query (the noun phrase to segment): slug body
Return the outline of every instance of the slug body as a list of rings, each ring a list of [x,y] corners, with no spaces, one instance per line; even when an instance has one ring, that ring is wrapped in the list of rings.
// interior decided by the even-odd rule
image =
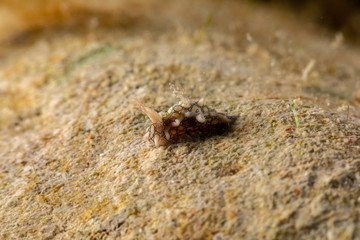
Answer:
[[[151,126],[147,128],[144,138],[157,147],[167,145],[171,143],[179,141],[183,137],[188,136],[193,137],[210,135],[223,132],[235,121],[236,117],[227,115],[223,113],[218,112],[204,104],[204,100],[200,99],[198,102],[181,104],[181,103],[175,105],[170,108],[167,113],[162,112],[158,113],[155,111],[142,105],[142,103],[138,100],[141,110],[149,117],[152,122]]]

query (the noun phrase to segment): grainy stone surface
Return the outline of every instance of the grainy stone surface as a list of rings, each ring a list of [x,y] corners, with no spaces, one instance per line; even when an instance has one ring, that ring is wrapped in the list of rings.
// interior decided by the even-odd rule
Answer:
[[[278,9],[265,8],[251,3],[230,1],[166,1],[106,2],[113,7],[99,9],[95,2],[73,1],[67,11],[84,15],[53,19],[45,29],[42,24],[50,18],[45,14],[22,28],[27,34],[5,41],[1,48],[0,75],[0,238],[7,239],[245,239],[359,239],[360,188],[359,69],[359,49],[342,44],[307,22],[303,22]],[[135,97],[158,111],[166,110],[183,96],[195,100],[203,97],[209,106],[239,116],[232,130],[224,135],[157,148],[149,147],[142,137],[149,122],[137,107]],[[290,105],[293,100],[299,123],[298,129]],[[127,14],[118,18],[114,17],[119,9]],[[41,27],[41,32],[27,32],[34,27]],[[175,86],[184,93],[174,92],[171,86]],[[62,8],[55,4],[49,11]]]

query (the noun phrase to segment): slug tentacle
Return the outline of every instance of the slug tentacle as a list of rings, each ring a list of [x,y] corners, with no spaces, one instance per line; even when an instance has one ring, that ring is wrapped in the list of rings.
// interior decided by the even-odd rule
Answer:
[[[138,99],[136,99],[141,109],[150,119],[153,123],[162,123],[162,116],[161,118],[160,114],[153,110],[144,106]]]
[[[171,107],[166,113],[162,112],[158,113],[151,109],[146,107],[137,99],[136,99],[141,109],[150,119],[152,123],[150,127],[147,128],[144,138],[157,147],[167,145],[171,143],[179,141],[182,137],[189,136],[205,136],[223,132],[236,120],[236,116],[218,112],[204,104],[204,100],[203,98],[192,104],[187,102],[183,104],[179,103]]]

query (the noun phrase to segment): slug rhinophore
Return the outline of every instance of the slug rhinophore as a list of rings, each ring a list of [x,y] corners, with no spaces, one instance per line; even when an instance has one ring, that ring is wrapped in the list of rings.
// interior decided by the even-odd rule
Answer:
[[[138,102],[142,111],[149,117],[152,123],[150,127],[147,128],[144,138],[157,147],[167,145],[178,141],[186,136],[191,137],[206,136],[221,133],[227,130],[232,123],[236,120],[236,116],[218,112],[204,104],[204,99],[200,99],[198,102],[190,103],[180,103],[173,106],[169,109],[167,113],[161,112],[159,113],[145,106],[137,99]]]

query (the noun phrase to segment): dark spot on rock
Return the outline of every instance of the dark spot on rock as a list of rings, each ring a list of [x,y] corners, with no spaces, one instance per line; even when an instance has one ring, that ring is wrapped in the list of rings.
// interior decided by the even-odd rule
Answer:
[[[313,187],[316,182],[317,178],[317,176],[315,175],[310,174],[308,180],[307,184],[308,184],[309,187]]]
[[[329,184],[331,188],[336,188],[340,187],[345,188],[349,188],[353,187],[356,180],[354,173],[351,172],[344,175],[331,180]]]

